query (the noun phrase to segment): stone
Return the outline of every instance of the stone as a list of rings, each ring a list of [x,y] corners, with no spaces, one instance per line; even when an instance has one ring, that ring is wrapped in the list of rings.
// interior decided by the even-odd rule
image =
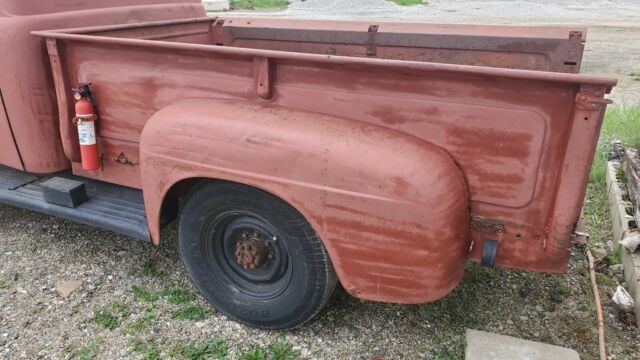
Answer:
[[[59,296],[63,298],[68,298],[70,295],[81,287],[83,283],[79,280],[75,280],[71,281],[67,281],[59,283],[56,286],[56,291]]]
[[[622,273],[624,269],[624,265],[622,264],[614,264],[609,267],[609,270],[614,273]]]
[[[594,257],[596,261],[600,261],[606,257],[607,256],[607,252],[606,249],[602,248],[594,248],[590,250],[592,251],[591,252]]]
[[[467,329],[466,336],[466,343],[467,343],[465,360],[510,360],[514,359],[529,360],[545,360],[549,359],[580,360],[579,354],[574,350],[558,346],[552,345],[501,335],[486,332]]]

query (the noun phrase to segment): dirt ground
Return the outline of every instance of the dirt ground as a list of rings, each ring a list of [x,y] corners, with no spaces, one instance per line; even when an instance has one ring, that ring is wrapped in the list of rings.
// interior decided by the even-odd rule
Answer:
[[[449,296],[437,302],[421,305],[394,305],[360,301],[339,290],[315,322],[296,330],[285,332],[259,331],[237,324],[209,307],[190,283],[177,254],[174,226],[165,230],[165,243],[159,248],[105,231],[16,208],[0,205],[0,359],[32,359],[197,358],[222,354],[219,344],[226,345],[229,359],[240,359],[253,346],[263,349],[269,358],[278,358],[268,348],[284,337],[291,353],[310,359],[371,359],[377,356],[392,359],[461,359],[464,347],[464,332],[467,327],[574,348],[585,359],[597,359],[597,336],[594,305],[583,250],[576,248],[567,274],[553,275],[469,266],[461,286]],[[585,56],[584,72],[619,76],[620,84],[613,96],[620,103],[631,104],[640,101],[640,82],[632,80],[629,73],[640,72],[640,1],[430,1],[427,6],[400,7],[382,0],[308,0],[295,2],[284,12],[264,12],[265,16],[283,16],[303,18],[343,18],[466,23],[567,24],[589,25],[589,42]],[[603,276],[600,280],[604,300],[608,347],[612,359],[640,359],[640,331],[618,321],[609,299],[616,282]],[[65,299],[56,293],[56,285],[71,280],[81,280],[82,286]],[[598,234],[603,242],[611,234]]]

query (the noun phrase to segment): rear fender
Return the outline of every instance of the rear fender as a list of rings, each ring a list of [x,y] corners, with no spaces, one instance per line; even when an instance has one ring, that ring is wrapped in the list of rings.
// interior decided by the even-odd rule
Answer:
[[[326,247],[342,285],[353,295],[365,299],[401,303],[420,303],[438,299],[456,287],[462,276],[470,242],[468,195],[462,173],[447,153],[432,144],[401,133],[351,120],[265,105],[210,99],[195,99],[177,102],[159,111],[147,122],[141,137],[141,170],[145,202],[153,241],[159,243],[160,214],[163,200],[173,185],[185,179],[196,178],[220,179],[253,186],[271,193],[292,205],[311,223]]]

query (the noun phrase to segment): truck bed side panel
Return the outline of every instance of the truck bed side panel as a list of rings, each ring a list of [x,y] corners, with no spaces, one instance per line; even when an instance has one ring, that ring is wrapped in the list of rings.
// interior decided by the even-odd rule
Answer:
[[[469,189],[472,214],[472,236],[479,245],[486,238],[499,238],[505,245],[498,254],[498,264],[548,271],[562,271],[568,252],[564,248],[559,261],[545,262],[551,255],[546,244],[560,172],[566,161],[563,156],[574,119],[575,99],[580,87],[572,83],[510,78],[445,71],[420,72],[407,69],[390,71],[382,66],[346,66],[291,60],[272,61],[274,104],[282,107],[325,114],[394,129],[445,149],[454,159],[465,175]],[[99,133],[103,146],[112,147],[115,141],[126,141],[132,145],[125,155],[134,150],[147,120],[157,111],[177,100],[187,98],[211,98],[256,101],[256,97],[252,57],[214,55],[195,52],[68,42],[67,47],[68,70],[75,82],[93,82],[100,109]],[[139,180],[123,173],[117,168],[130,165],[115,164],[115,159],[108,159],[116,165],[97,174],[99,178],[131,186],[140,186]],[[392,177],[394,164],[379,164],[387,168]],[[599,127],[599,120],[594,118],[587,123]],[[592,144],[596,139],[582,139]]]

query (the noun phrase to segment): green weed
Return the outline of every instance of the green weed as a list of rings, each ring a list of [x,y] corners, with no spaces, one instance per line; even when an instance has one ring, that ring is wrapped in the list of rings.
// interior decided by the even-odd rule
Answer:
[[[568,295],[572,292],[571,291],[565,284],[560,283],[556,283],[555,287],[554,285],[554,290],[557,294],[562,295]]]
[[[253,346],[248,350],[240,353],[239,359],[242,360],[263,360],[267,357],[265,357],[265,353],[263,349],[257,346]]]
[[[207,309],[197,305],[187,305],[172,312],[172,318],[180,320],[201,320],[207,317],[213,313],[212,309]]]
[[[607,256],[607,264],[612,265],[618,264],[622,264],[622,250],[621,246],[618,246],[617,249]]]
[[[589,178],[588,187],[583,209],[587,228],[592,243],[601,243],[611,238],[612,234],[611,225],[612,221],[610,216],[606,185],[606,173],[611,141],[617,139],[626,147],[632,147],[640,144],[640,104],[630,108],[616,107],[609,107],[606,113]]]
[[[101,344],[102,345],[104,341],[102,337],[99,337],[87,344],[77,349],[72,353],[73,357],[77,358],[80,360],[89,360],[95,358],[97,354],[97,350]]]
[[[123,302],[117,301],[115,301],[111,303],[111,308],[121,316],[126,318],[127,317],[131,315],[132,311],[129,305]]]
[[[106,309],[99,309],[94,312],[94,317],[93,319],[95,323],[106,329],[111,330],[115,329],[118,325],[118,318]]]
[[[212,340],[202,343],[191,343],[175,347],[170,354],[171,357],[183,357],[190,360],[212,359],[224,359],[228,353],[228,347],[224,340]]]
[[[270,8],[285,8],[289,5],[289,1],[285,0],[230,0],[230,7],[232,10],[239,9],[247,9]]]
[[[3,277],[1,275],[0,278],[0,289],[7,289],[11,287],[11,282]]]
[[[125,326],[125,332],[130,333],[138,333],[145,330],[149,329],[153,323],[157,318],[155,314],[151,310],[147,310],[142,318],[136,320],[130,323]]]
[[[132,291],[134,298],[134,299],[142,301],[151,302],[155,302],[161,297],[157,294],[149,291],[142,288],[138,286],[134,286],[132,287]]]
[[[184,304],[192,301],[196,299],[195,295],[192,291],[181,288],[177,286],[171,286],[166,288],[159,294],[163,297],[167,298],[168,301],[173,304]]]
[[[618,107],[611,107],[607,110],[601,131],[600,138],[590,176],[590,181],[605,186],[606,166],[608,159],[608,153],[610,149],[610,142],[615,139],[621,141],[624,146],[633,147],[640,144],[640,104],[630,108]]]
[[[426,1],[420,0],[391,0],[394,2],[399,5],[404,6],[410,6],[417,5],[426,4]]]
[[[145,360],[161,360],[160,353],[154,344],[150,341],[143,341],[139,339],[135,339],[130,343],[131,349],[132,347],[133,352],[141,354]]]
[[[269,351],[273,360],[291,360],[295,359],[299,356],[299,352],[293,350],[291,345],[287,342],[283,335],[281,336],[278,341],[274,344],[269,345]]]
[[[148,260],[143,262],[140,266],[139,273],[144,276],[151,277],[160,277],[165,275],[165,273],[157,268],[156,263],[150,260]]]

